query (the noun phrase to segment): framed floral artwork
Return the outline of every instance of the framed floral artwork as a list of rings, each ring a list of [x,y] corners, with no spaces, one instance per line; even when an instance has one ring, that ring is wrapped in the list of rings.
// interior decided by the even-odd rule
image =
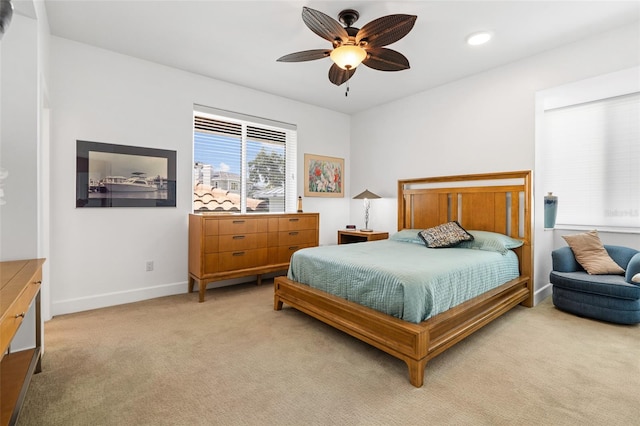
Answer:
[[[344,159],[310,154],[304,154],[304,161],[305,172],[304,193],[305,197],[344,197]]]

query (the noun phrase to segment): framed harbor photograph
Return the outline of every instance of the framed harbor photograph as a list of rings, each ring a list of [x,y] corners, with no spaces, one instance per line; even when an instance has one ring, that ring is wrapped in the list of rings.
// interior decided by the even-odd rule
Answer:
[[[308,197],[344,197],[344,159],[310,154],[304,154],[305,179],[304,186],[304,195]]]
[[[76,197],[76,207],[176,207],[176,151],[77,140]]]

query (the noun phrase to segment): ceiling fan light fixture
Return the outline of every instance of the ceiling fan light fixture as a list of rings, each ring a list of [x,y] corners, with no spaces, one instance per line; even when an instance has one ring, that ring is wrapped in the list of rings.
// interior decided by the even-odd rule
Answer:
[[[302,11],[302,18],[304,23],[312,32],[331,43],[331,49],[315,49],[296,52],[280,57],[277,62],[300,62],[326,58],[329,55],[333,62],[328,73],[329,80],[333,85],[339,86],[347,82],[354,74],[357,68],[361,63],[371,69],[382,71],[398,71],[405,70],[410,68],[408,59],[399,52],[385,47],[401,39],[409,33],[414,26],[417,16],[404,14],[396,14],[380,17],[366,24],[361,28],[356,28],[351,25],[359,18],[358,12],[352,9],[343,10],[339,15],[340,22],[319,11],[303,6]]]
[[[467,37],[467,43],[472,46],[474,46],[481,45],[486,43],[492,38],[492,34],[491,32],[483,31],[484,32],[479,32],[472,34]]]
[[[341,68],[346,70],[350,70],[355,68],[362,63],[362,62],[367,56],[367,52],[361,47],[353,45],[343,45],[336,48],[331,51],[330,56],[333,62]]]

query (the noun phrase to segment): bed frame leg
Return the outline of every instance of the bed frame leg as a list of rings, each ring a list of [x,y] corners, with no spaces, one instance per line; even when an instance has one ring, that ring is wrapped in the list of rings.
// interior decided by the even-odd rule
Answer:
[[[278,311],[282,310],[283,306],[283,302],[278,298],[280,297],[275,296],[274,299],[274,310]]]
[[[283,302],[278,295],[279,286],[279,282],[277,281],[282,278],[277,276],[274,280],[274,310],[278,311],[282,310],[283,306]]]
[[[424,374],[427,362],[426,359],[419,360],[407,359],[405,361],[409,369],[409,373],[410,383],[414,386],[418,388],[423,386],[424,378]]]

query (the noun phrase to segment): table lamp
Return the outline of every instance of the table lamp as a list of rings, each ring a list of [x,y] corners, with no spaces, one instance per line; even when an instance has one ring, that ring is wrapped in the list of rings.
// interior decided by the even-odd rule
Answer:
[[[364,199],[365,217],[365,228],[359,231],[366,232],[372,232],[373,230],[368,228],[369,215],[370,203],[370,199],[377,199],[381,197],[373,193],[367,190],[353,197],[353,199]]]

